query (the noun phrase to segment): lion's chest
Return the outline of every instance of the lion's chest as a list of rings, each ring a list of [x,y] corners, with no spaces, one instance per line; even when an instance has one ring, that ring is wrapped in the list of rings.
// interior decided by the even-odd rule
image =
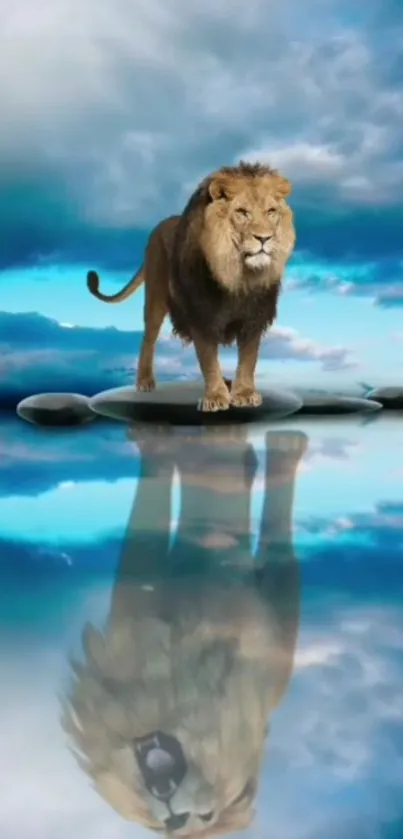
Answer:
[[[263,332],[273,321],[275,317],[278,292],[277,286],[272,288],[247,294],[230,294],[216,287],[208,294],[202,295],[200,287],[197,294],[193,288],[193,294],[183,294],[170,298],[169,307],[174,332],[188,342],[192,340],[192,331],[196,331],[212,342],[227,345],[231,344],[239,338]]]
[[[259,321],[261,320],[263,300],[252,299],[244,295],[228,295],[223,299],[222,303],[211,315],[211,328],[217,333],[220,343],[226,344],[234,341],[246,327],[250,328]]]

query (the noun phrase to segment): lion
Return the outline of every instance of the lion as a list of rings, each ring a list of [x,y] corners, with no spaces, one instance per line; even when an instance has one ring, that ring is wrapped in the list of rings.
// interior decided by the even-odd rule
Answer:
[[[291,677],[299,618],[300,585],[298,564],[292,546],[292,508],[296,471],[308,440],[302,432],[269,433],[266,437],[265,493],[257,553],[252,556],[249,541],[250,495],[257,459],[247,442],[245,427],[210,433],[210,429],[176,430],[157,439],[150,426],[132,431],[141,453],[139,482],[122,550],[105,625],[102,630],[88,624],[83,631],[83,661],[72,661],[72,682],[64,700],[62,722],[77,760],[101,796],[124,818],[171,837],[216,836],[246,828],[250,823],[272,713],[280,703]],[[176,536],[172,546],[170,496],[174,471],[181,473],[182,507]]]
[[[261,337],[276,318],[278,298],[285,266],[295,246],[296,236],[292,210],[285,201],[291,192],[291,183],[270,166],[241,162],[235,167],[224,167],[205,178],[198,186],[181,215],[166,218],[152,231],[147,245],[144,263],[131,281],[117,294],[107,296],[99,292],[99,277],[93,270],[87,274],[87,284],[91,293],[99,299],[111,303],[124,300],[145,282],[144,333],[138,362],[137,388],[140,392],[155,389],[153,366],[155,346],[165,316],[169,314],[175,334],[185,342],[194,344],[205,387],[199,408],[204,411],[226,410],[231,406],[258,406],[263,401],[254,384]],[[238,363],[232,390],[228,389],[220,368],[218,352],[220,345],[228,346],[237,342]]]

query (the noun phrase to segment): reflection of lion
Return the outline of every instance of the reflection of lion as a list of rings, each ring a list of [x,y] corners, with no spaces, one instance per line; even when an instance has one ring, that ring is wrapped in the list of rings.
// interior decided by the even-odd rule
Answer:
[[[230,406],[259,405],[262,399],[253,386],[261,335],[276,317],[277,302],[283,271],[295,245],[295,234],[292,211],[285,201],[291,190],[290,182],[270,168],[259,164],[241,163],[235,167],[223,168],[204,179],[190,199],[182,215],[165,219],[152,232],[147,247],[144,265],[122,291],[110,297],[100,294],[98,275],[91,270],[86,281],[92,294],[109,303],[125,299],[145,281],[145,331],[138,364],[137,385],[138,390],[152,390],[155,386],[153,371],[154,348],[164,317],[169,313],[176,333],[185,341],[194,343],[205,385],[201,409],[211,411],[225,409]],[[238,346],[239,362],[231,394],[223,379],[218,360],[218,345],[231,345],[235,340]]]
[[[124,817],[166,834],[213,836],[241,829],[249,825],[270,715],[286,689],[292,668],[299,613],[299,576],[291,542],[291,519],[295,472],[307,441],[302,433],[267,434],[266,485],[258,550],[254,559],[249,548],[249,508],[254,462],[241,428],[226,446],[222,433],[215,443],[211,436],[175,434],[171,444],[137,437],[142,454],[139,484],[112,597],[108,621],[103,633],[88,625],[83,634],[84,663],[74,663],[75,681],[64,714],[64,727],[72,739],[80,765],[91,778],[98,792]],[[170,488],[175,465],[181,476],[183,501],[176,542],[170,550]],[[200,468],[206,479],[200,483]]]

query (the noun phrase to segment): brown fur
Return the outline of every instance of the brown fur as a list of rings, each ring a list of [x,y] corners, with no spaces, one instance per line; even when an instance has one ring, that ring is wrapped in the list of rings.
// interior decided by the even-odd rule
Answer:
[[[259,405],[262,399],[255,389],[254,378],[261,337],[275,319],[282,275],[295,244],[295,233],[292,211],[285,201],[291,190],[290,182],[265,165],[241,163],[236,167],[224,167],[203,180],[191,197],[181,216],[174,216],[162,221],[152,232],[147,246],[144,265],[122,291],[110,297],[100,294],[98,275],[89,271],[87,282],[90,293],[107,302],[120,302],[145,282],[145,330],[138,365],[137,390],[152,390],[155,386],[153,363],[155,344],[165,315],[170,315],[175,333],[186,342],[193,342],[205,383],[205,392],[201,407],[208,411],[224,410],[230,406]],[[222,376],[218,356],[219,345],[231,345],[235,340],[238,348],[238,364],[231,394]]]
[[[265,487],[257,551],[253,558],[250,548],[250,494],[256,467],[245,426],[222,431],[176,429],[170,434],[136,424],[130,432],[140,451],[139,480],[110,601],[109,613],[102,631],[88,624],[83,633],[83,660],[73,663],[72,682],[64,703],[63,723],[78,761],[100,795],[125,818],[162,832],[168,807],[151,796],[135,760],[134,742],[157,730],[176,737],[186,757],[188,769],[169,802],[174,813],[189,812],[188,823],[169,835],[211,837],[240,830],[250,824],[270,718],[280,703],[290,679],[298,628],[300,592],[299,570],[292,543],[292,509],[296,472],[308,440],[299,432],[271,433],[266,434]],[[172,478],[179,472],[182,500],[175,542],[170,548]],[[217,538],[232,534],[232,547]],[[213,816],[207,825],[200,816],[208,810]]]

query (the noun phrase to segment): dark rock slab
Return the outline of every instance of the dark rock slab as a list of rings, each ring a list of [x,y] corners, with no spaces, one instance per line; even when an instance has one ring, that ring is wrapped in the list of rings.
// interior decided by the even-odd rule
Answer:
[[[155,390],[149,393],[137,392],[134,387],[121,387],[102,392],[91,399],[89,403],[92,410],[105,417],[127,421],[133,421],[167,423],[173,425],[198,425],[260,422],[284,417],[294,413],[302,406],[302,400],[296,394],[286,391],[267,389],[261,389],[263,404],[257,407],[231,408],[227,410],[209,413],[200,411],[198,405],[203,393],[203,382],[179,382],[159,385]]]
[[[55,427],[68,427],[82,425],[95,420],[96,416],[89,406],[89,399],[83,395],[71,393],[43,393],[30,396],[19,402],[16,409],[18,416],[29,422],[40,426]]]
[[[307,393],[302,395],[300,391],[303,403],[297,415],[322,416],[328,416],[343,415],[355,413],[366,413],[378,411],[382,409],[382,404],[378,401],[372,399],[351,397],[338,396],[329,394],[315,395]]]
[[[365,395],[367,399],[375,400],[381,404],[384,409],[391,410],[403,410],[403,387],[393,386],[388,386],[384,387],[378,387],[371,390]]]

